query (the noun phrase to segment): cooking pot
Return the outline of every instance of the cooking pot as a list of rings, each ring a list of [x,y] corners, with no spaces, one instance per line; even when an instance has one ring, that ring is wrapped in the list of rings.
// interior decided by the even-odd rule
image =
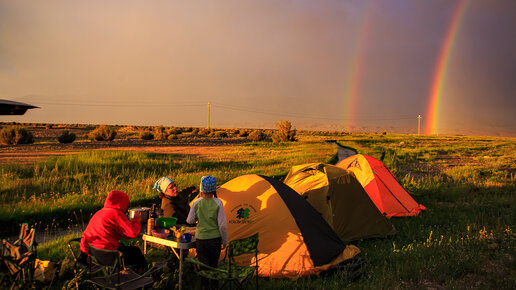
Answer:
[[[147,222],[149,217],[150,209],[151,208],[145,207],[134,207],[136,208],[132,208],[128,209],[129,219],[133,219],[135,217],[139,217],[142,224],[148,223]]]

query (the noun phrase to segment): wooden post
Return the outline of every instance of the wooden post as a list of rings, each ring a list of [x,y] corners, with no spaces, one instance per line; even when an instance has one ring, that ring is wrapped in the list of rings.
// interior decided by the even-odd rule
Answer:
[[[210,103],[208,103],[208,111],[207,126],[208,131],[210,128]]]
[[[421,119],[421,115],[418,115],[417,119],[418,117],[418,136],[420,136],[420,131]]]

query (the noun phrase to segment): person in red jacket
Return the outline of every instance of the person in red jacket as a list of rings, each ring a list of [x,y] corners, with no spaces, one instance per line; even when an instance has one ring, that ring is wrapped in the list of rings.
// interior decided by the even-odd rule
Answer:
[[[97,249],[112,250],[119,250],[122,254],[125,265],[136,265],[136,272],[144,272],[147,268],[147,263],[144,256],[139,247],[135,246],[124,246],[119,243],[120,239],[125,238],[136,238],[140,232],[140,218],[136,217],[130,221],[125,214],[129,204],[129,198],[127,194],[121,191],[114,190],[109,193],[104,204],[104,207],[93,215],[83,234],[80,245],[81,254],[82,258],[86,258],[89,252],[89,244]]]

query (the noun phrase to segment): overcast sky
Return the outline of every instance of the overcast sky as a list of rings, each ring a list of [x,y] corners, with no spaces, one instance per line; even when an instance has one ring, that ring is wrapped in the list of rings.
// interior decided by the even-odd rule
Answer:
[[[398,128],[417,130],[417,115],[421,113],[424,122],[437,63],[458,1],[450,0],[334,0],[289,0],[256,0],[134,1],[122,0],[100,1],[0,1],[0,98],[24,102],[41,107],[20,116],[1,116],[0,121],[188,126],[206,126],[207,102],[211,103],[211,126],[216,127],[271,127],[281,119],[291,120],[297,128],[338,128],[352,120],[353,129]],[[450,55],[439,114],[439,131],[456,133],[474,131],[516,133],[516,0],[469,0]],[[352,117],[347,110],[350,85],[354,85],[358,95]],[[353,64],[361,72],[357,77]]]

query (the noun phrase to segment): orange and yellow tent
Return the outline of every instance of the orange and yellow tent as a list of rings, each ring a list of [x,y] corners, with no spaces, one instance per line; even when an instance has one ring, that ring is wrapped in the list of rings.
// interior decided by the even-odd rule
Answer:
[[[377,237],[384,237],[395,234],[395,229],[382,214],[371,200],[352,172],[332,165],[319,163],[308,164],[293,166],[285,178],[284,183],[293,189],[317,210],[339,237],[342,241],[347,241]]]
[[[297,193],[282,182],[269,177],[252,174],[238,177],[222,185],[217,191],[217,197],[223,201],[228,225],[228,240],[240,239],[259,233],[258,255],[259,277],[296,277],[315,274],[328,269],[345,260],[353,257],[361,251],[357,247],[344,244],[316,210]],[[249,265],[254,263],[254,256],[241,258],[236,262],[242,265]]]
[[[348,170],[354,173],[357,179],[361,184],[371,199],[382,214],[388,218],[394,217],[411,216],[416,216],[423,210],[427,209],[424,205],[420,204],[411,197],[399,183],[389,169],[380,161],[370,156],[361,154],[357,154],[349,157],[338,163],[337,166]]]

